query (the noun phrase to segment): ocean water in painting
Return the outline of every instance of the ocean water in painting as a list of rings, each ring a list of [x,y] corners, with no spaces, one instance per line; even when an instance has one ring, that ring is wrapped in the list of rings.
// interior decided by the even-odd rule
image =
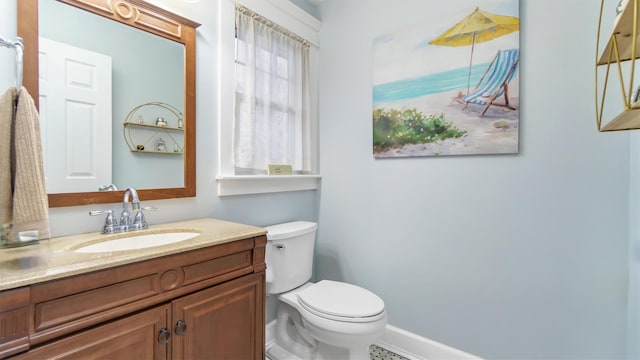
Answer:
[[[469,82],[469,66],[465,67],[426,75],[414,78],[400,80],[373,86],[373,103],[376,104],[408,99],[455,90],[466,90]],[[470,88],[473,89],[480,79],[488,67],[490,63],[472,65],[471,72]]]

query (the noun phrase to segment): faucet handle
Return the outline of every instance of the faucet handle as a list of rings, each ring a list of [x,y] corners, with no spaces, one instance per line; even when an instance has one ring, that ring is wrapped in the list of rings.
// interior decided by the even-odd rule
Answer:
[[[102,233],[108,234],[112,233],[117,232],[118,228],[118,224],[112,209],[107,210],[93,210],[89,211],[89,216],[107,215],[105,221],[103,228]]]
[[[152,211],[154,211],[158,209],[157,207],[153,206],[141,206],[136,212],[133,218],[133,227],[138,230],[142,229],[146,229],[148,228],[148,224],[146,220],[144,215],[143,210]]]

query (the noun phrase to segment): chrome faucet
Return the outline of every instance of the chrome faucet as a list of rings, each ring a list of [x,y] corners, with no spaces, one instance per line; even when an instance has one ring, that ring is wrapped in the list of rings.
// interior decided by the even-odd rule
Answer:
[[[101,191],[117,191],[118,189],[116,185],[114,184],[110,184],[106,185],[100,185],[98,190]]]
[[[131,198],[131,204],[132,212],[136,212],[140,210],[140,202],[139,197],[137,192],[134,187],[130,187],[125,190],[122,203],[123,207],[120,218],[120,228],[122,232],[127,232],[125,231],[147,228],[149,224],[145,224],[147,227],[140,227],[141,225],[137,226],[133,224],[133,220],[131,214],[128,210],[128,204],[130,196]],[[134,229],[131,229],[133,225]]]
[[[90,211],[90,215],[94,216],[95,215],[107,214],[106,222],[102,232],[105,233],[113,233],[147,229],[149,225],[148,224],[143,213],[143,210],[157,210],[157,207],[142,207],[140,201],[136,188],[129,187],[124,191],[122,207],[123,205],[119,223],[115,221],[114,217],[113,210],[101,211]],[[129,212],[128,207],[129,201],[131,204],[131,212]]]

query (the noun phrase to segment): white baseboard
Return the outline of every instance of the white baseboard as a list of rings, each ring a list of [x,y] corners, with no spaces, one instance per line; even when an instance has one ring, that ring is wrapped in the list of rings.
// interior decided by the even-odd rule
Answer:
[[[451,347],[432,340],[428,339],[391,325],[387,325],[385,333],[382,338],[375,344],[381,347],[412,360],[450,359],[481,360],[482,358],[476,356]]]
[[[482,358],[417,335],[410,332],[391,325],[387,325],[385,333],[382,338],[375,344],[381,347],[411,360],[457,359],[466,360],[482,360]],[[275,341],[275,328],[277,320],[273,320],[266,325],[266,330],[265,335],[267,348]]]

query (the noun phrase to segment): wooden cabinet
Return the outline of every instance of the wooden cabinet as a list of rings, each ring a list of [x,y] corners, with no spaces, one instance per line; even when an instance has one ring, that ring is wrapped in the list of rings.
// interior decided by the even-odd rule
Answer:
[[[263,311],[260,305],[264,286],[261,276],[251,276],[218,286],[184,297],[173,302],[173,324],[174,328],[173,351],[173,359],[254,359],[263,358],[263,345],[260,332],[255,332],[256,326],[262,326],[256,320],[264,317]]]
[[[168,304],[150,309],[134,315],[76,334],[34,349],[24,354],[18,355],[16,359],[32,360],[51,359],[69,360],[74,359],[142,359],[159,360],[168,358],[170,343],[170,333],[167,328],[169,321],[169,313],[170,309]],[[164,333],[166,340],[162,342]]]
[[[18,288],[0,293],[0,358],[10,355],[17,352],[29,349],[29,339],[30,301],[30,293],[29,288]]]
[[[0,293],[0,324],[11,324],[9,331],[5,325],[0,326],[0,358],[12,355],[20,359],[264,359],[265,314],[264,251],[266,240],[265,235],[149,260],[6,291]]]

